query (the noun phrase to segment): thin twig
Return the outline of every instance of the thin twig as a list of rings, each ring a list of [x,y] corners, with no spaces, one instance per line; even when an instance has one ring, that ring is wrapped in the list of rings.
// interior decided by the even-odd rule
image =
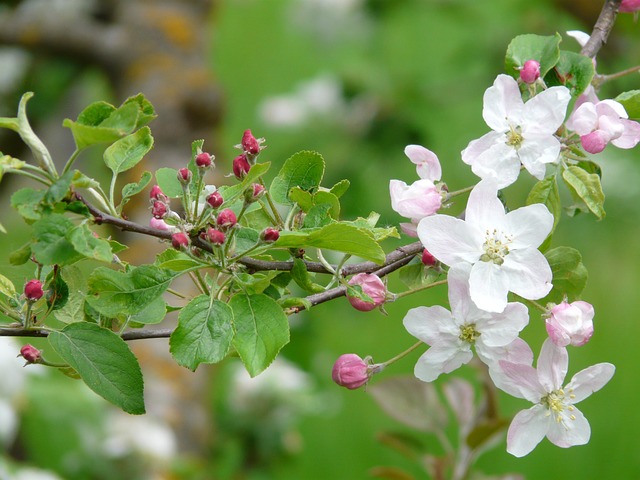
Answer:
[[[601,48],[606,42],[615,22],[619,7],[622,0],[606,0],[605,2],[588,41],[581,50],[581,54],[594,59]]]

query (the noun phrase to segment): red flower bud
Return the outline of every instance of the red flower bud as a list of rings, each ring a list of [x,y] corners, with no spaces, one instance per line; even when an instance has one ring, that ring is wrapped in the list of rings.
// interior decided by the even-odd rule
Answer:
[[[182,168],[178,170],[177,179],[183,184],[188,184],[191,180],[192,176],[192,172],[187,168]]]
[[[262,185],[257,183],[253,183],[250,188],[245,191],[245,199],[249,204],[256,201],[265,194],[265,187]]]
[[[180,249],[188,246],[190,242],[189,237],[183,232],[179,232],[172,235],[172,246],[176,249],[180,250]]]
[[[29,281],[25,284],[24,291],[25,297],[30,301],[35,301],[39,299],[43,296],[44,292],[43,291],[42,284],[38,279],[34,279]]]
[[[428,267],[432,267],[436,265],[437,261],[437,259],[425,248],[423,251],[422,255],[421,260],[424,265]]]
[[[41,352],[36,348],[29,344],[27,344],[22,347],[20,351],[20,355],[26,360],[27,364],[39,363],[41,359]]]
[[[260,145],[259,141],[255,138],[250,130],[245,130],[243,135],[241,144],[243,151],[251,155],[257,155],[260,151]]]
[[[261,238],[263,242],[269,243],[273,243],[277,241],[278,240],[280,235],[279,230],[276,229],[271,227],[267,228],[261,232],[260,238]]]
[[[223,203],[224,201],[222,195],[218,192],[217,191],[207,196],[206,199],[207,203],[214,209],[220,207]]]
[[[160,201],[155,201],[153,204],[152,210],[152,214],[155,218],[160,219],[164,218],[164,217],[167,213],[167,205],[164,203]]]
[[[520,77],[523,82],[527,84],[531,84],[538,80],[540,76],[540,65],[538,61],[534,60],[527,60],[524,65],[520,70]]]
[[[360,311],[369,311],[385,303],[387,290],[381,279],[376,274],[360,273],[352,277],[348,283],[351,285],[359,285],[364,293],[371,298],[374,302],[369,302],[359,298],[347,295],[347,298],[353,307]]]
[[[232,165],[233,172],[237,179],[241,179],[245,177],[249,171],[251,167],[247,159],[246,155],[243,154],[236,157],[233,161],[233,167]]]
[[[154,185],[151,190],[150,193],[150,199],[153,200],[157,200],[165,202],[167,202],[167,198],[166,196],[158,185]]]
[[[236,225],[237,219],[235,213],[230,209],[225,209],[219,213],[216,222],[218,227],[223,228],[230,228]]]
[[[201,152],[203,153],[198,154],[195,159],[195,162],[197,166],[203,168],[207,168],[211,166],[214,157],[206,152]]]
[[[364,385],[368,382],[371,373],[367,362],[355,354],[343,354],[335,361],[332,371],[332,378],[335,383],[349,389],[356,389]]]
[[[222,245],[225,241],[225,234],[219,230],[210,227],[207,231],[205,236],[206,240],[213,244],[218,245]]]

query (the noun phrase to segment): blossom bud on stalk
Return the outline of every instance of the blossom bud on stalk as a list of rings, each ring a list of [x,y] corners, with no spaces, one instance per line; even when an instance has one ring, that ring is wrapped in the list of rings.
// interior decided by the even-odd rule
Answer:
[[[218,245],[222,245],[225,241],[225,234],[219,230],[215,229],[211,227],[207,231],[205,236],[206,240],[213,244]]]
[[[250,130],[246,130],[243,134],[241,145],[244,152],[254,156],[258,154],[261,150],[260,146],[260,142],[255,138]]]
[[[24,291],[25,297],[30,301],[36,301],[42,297],[44,293],[43,291],[42,284],[38,279],[34,279],[29,281],[25,284]]]
[[[172,235],[172,245],[175,249],[179,250],[188,246],[190,242],[188,236],[183,232],[179,232]]]
[[[195,161],[196,165],[201,168],[209,168],[212,164],[214,157],[206,152],[202,152],[196,156]]]
[[[164,231],[169,231],[171,227],[164,221],[164,220],[153,217],[150,220],[150,227],[153,228]]]
[[[422,255],[421,260],[424,265],[428,267],[432,267],[436,265],[437,261],[437,259],[425,248],[423,251]]]
[[[185,185],[189,183],[190,182],[192,177],[192,173],[189,169],[185,167],[178,170],[178,172],[177,177],[180,182],[180,183]]]
[[[382,369],[382,365],[371,365],[369,356],[364,360],[355,354],[343,354],[335,361],[332,371],[332,378],[335,383],[348,389],[356,389],[366,384],[371,376]]]
[[[214,209],[220,207],[224,202],[222,195],[218,192],[217,191],[207,196],[206,199],[207,203]]]
[[[21,356],[26,360],[27,364],[32,364],[41,362],[41,351],[28,343],[21,348],[19,357]]]
[[[261,232],[260,237],[263,242],[268,243],[272,243],[276,242],[279,238],[280,237],[280,233],[277,229],[270,227],[267,228]]]
[[[152,214],[155,218],[160,219],[164,218],[167,213],[167,205],[164,203],[160,201],[155,201],[153,204],[152,210]]]
[[[218,227],[223,228],[231,228],[236,225],[237,219],[235,213],[230,209],[226,209],[221,211],[218,216],[216,222]]]
[[[233,160],[233,164],[232,166],[233,172],[237,179],[241,180],[247,175],[251,167],[247,159],[246,155],[243,154],[238,156]]]
[[[540,75],[540,65],[538,61],[534,60],[527,60],[524,65],[520,70],[520,78],[524,83],[529,84],[533,84],[539,79]]]
[[[368,295],[374,302],[368,302],[356,297],[353,297],[347,294],[347,297],[352,306],[358,310],[364,312],[372,310],[385,302],[387,290],[383,282],[377,275],[368,273],[360,273],[352,277],[349,282],[350,285],[357,285],[361,287],[364,294]]]
[[[622,1],[619,7],[619,12],[624,13],[633,13],[639,11],[640,11],[640,0],[622,0]]]
[[[588,342],[592,335],[594,330],[592,320],[594,316],[594,310],[592,305],[583,301],[576,301],[572,303],[568,303],[565,301],[560,304],[553,307],[550,313],[550,317],[546,319],[546,328],[552,342],[558,346],[563,347],[568,345],[581,346]]]
[[[158,185],[154,185],[151,190],[150,193],[150,199],[153,201],[161,201],[166,203],[169,200]]]
[[[257,183],[253,183],[250,188],[245,191],[245,199],[248,203],[252,203],[256,201],[265,194],[265,187],[262,185]]]

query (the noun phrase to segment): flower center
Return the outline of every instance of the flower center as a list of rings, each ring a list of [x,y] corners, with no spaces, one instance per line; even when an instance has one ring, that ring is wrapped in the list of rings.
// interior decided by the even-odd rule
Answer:
[[[486,262],[492,262],[498,265],[502,265],[504,262],[504,258],[509,252],[508,244],[512,241],[510,238],[505,236],[505,242],[499,237],[498,232],[494,228],[493,232],[486,230],[486,239],[483,245],[484,254],[480,255],[480,260]]]
[[[547,416],[552,415],[555,417],[556,422],[562,424],[566,429],[570,428],[563,422],[568,417],[571,421],[576,419],[575,415],[571,413],[567,416],[562,416],[565,409],[570,412],[573,412],[574,408],[572,404],[567,402],[567,396],[569,400],[575,398],[575,396],[570,389],[567,395],[563,389],[559,389],[549,393],[545,396],[541,398],[540,403],[548,408]]]
[[[482,334],[477,331],[474,324],[466,324],[460,327],[460,332],[459,339],[473,345],[478,337]]]
[[[510,130],[507,134],[507,139],[506,144],[513,147],[517,149],[521,146],[523,139],[521,132],[521,128],[518,126],[514,127],[510,125]]]

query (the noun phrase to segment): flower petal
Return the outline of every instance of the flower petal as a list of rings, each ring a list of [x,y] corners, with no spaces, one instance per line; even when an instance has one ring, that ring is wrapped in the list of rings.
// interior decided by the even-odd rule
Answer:
[[[512,184],[517,180],[520,170],[520,159],[518,158],[516,149],[506,143],[506,139],[503,134],[499,134],[499,139],[478,155],[471,164],[473,173],[483,179],[490,179],[494,181],[500,189]]]
[[[447,215],[436,214],[422,219],[419,223],[417,229],[418,237],[427,250],[436,258],[445,264],[450,266],[460,262],[472,263],[478,260],[482,251],[482,233],[464,221]]]
[[[536,95],[524,104],[522,132],[525,137],[529,133],[541,133],[549,135],[553,135],[563,122],[565,118],[567,109],[571,96],[569,89],[563,86],[555,86],[541,92]]]
[[[559,447],[566,448],[577,445],[582,445],[588,443],[591,431],[589,423],[580,410],[572,406],[572,410],[566,409],[561,412],[561,421],[556,420],[555,416],[551,416],[554,420],[550,424],[547,436],[552,443]]]
[[[542,204],[534,204],[522,207],[507,213],[504,220],[505,230],[511,236],[513,240],[509,247],[512,249],[517,249],[529,247],[536,248],[544,241],[551,231],[553,226],[554,218],[546,206]]]
[[[583,370],[575,374],[570,382],[564,389],[573,395],[572,402],[577,403],[586,398],[594,392],[602,388],[612,377],[615,372],[615,366],[609,363],[599,363]]]
[[[428,179],[432,181],[436,181],[441,179],[442,173],[440,162],[436,154],[422,146],[416,145],[407,145],[404,150],[405,155],[410,159],[412,163],[416,164],[416,169],[420,178],[424,179]]]
[[[507,304],[507,296],[509,289],[509,279],[501,267],[492,262],[477,261],[473,266],[470,276],[470,295],[472,300],[479,309],[489,312],[503,312]]]
[[[566,124],[568,129],[574,131],[580,136],[585,135],[596,129],[598,124],[598,115],[595,104],[591,102],[585,102],[577,108],[573,112]]]
[[[429,307],[418,307],[409,310],[404,318],[403,323],[408,332],[415,337],[432,346],[443,341],[457,338],[459,334],[459,329],[454,322],[450,312],[440,305]]]
[[[610,142],[614,145],[619,148],[628,149],[635,147],[640,141],[640,123],[630,120],[621,119],[620,122],[624,125],[624,130],[621,136],[615,139]]]
[[[449,303],[451,307],[452,316],[456,319],[458,325],[462,325],[469,316],[470,309],[477,310],[470,298],[469,289],[469,277],[471,270],[471,264],[467,263],[458,263],[450,268],[447,277]]]
[[[539,358],[537,364],[537,372],[540,383],[548,393],[562,388],[568,367],[568,354],[566,348],[555,345],[550,339],[546,339],[542,346]]]
[[[552,273],[546,257],[535,248],[512,250],[505,258],[502,268],[508,278],[507,282],[509,290],[524,298],[531,300],[542,298],[548,294],[552,287]]]
[[[465,216],[465,221],[469,224],[474,226],[481,232],[482,240],[484,240],[486,230],[502,229],[505,215],[505,210],[502,202],[498,199],[497,194],[498,189],[496,183],[490,180],[483,180],[474,187],[469,196]]]
[[[545,389],[540,383],[537,371],[530,365],[517,363],[501,360],[498,364],[498,368],[503,375],[503,383],[506,385],[496,385],[513,396],[528,400],[533,403],[539,403],[540,399],[547,394]]]
[[[546,410],[541,405],[537,405],[529,409],[521,411],[516,415],[510,425],[507,435],[507,452],[517,457],[522,457],[531,452],[546,435],[553,421],[551,416],[546,416]]]
[[[519,88],[515,79],[508,75],[500,74],[494,82],[493,86],[486,90],[483,99],[483,117],[488,126],[494,131],[505,132],[509,130],[509,120],[519,122],[524,106]]]
[[[558,162],[561,145],[557,138],[551,135],[541,134],[533,134],[529,133],[524,139],[520,147],[517,151],[519,160],[529,173],[539,180],[544,178],[547,164],[555,164]]]
[[[423,381],[430,382],[434,380],[442,373],[449,373],[464,364],[468,363],[472,358],[473,354],[468,343],[464,342],[448,342],[439,344],[430,348],[419,359],[414,369],[414,373],[417,378]]]
[[[492,347],[502,347],[507,345],[517,338],[520,331],[528,324],[529,320],[528,310],[526,306],[520,303],[513,302],[508,304],[502,313],[494,313],[490,315],[485,315],[483,319],[477,320],[476,325],[478,330],[481,334],[476,344],[477,347],[483,346]]]

